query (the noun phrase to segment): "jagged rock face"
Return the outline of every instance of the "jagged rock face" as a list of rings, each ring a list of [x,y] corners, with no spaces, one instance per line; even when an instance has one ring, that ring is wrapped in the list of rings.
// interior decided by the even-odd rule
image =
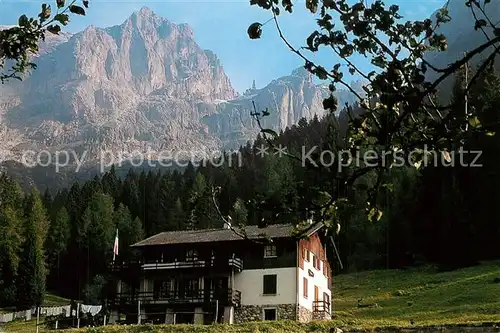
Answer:
[[[312,76],[303,69],[295,70],[292,75],[275,80],[263,89],[254,89],[241,96],[236,93],[215,54],[198,46],[189,25],[176,25],[156,15],[147,7],[131,15],[122,25],[102,29],[91,26],[81,33],[53,36],[40,46],[40,53],[34,58],[39,68],[22,82],[12,82],[0,87],[0,138],[4,154],[1,159],[19,159],[17,153],[24,149],[45,149],[54,150],[71,149],[90,152],[86,157],[96,157],[104,150],[132,152],[194,150],[207,153],[233,147],[255,137],[258,129],[251,119],[252,101],[261,109],[269,108],[271,115],[262,124],[280,130],[292,125],[303,117],[323,116],[322,99],[328,95],[327,88],[313,85]],[[11,154],[6,158],[5,151]]]
[[[303,68],[298,68],[289,76],[283,77],[273,81],[263,89],[249,89],[244,95],[237,99],[229,101],[223,101],[216,106],[216,111],[211,115],[204,117],[203,121],[208,125],[210,132],[214,132],[224,141],[225,145],[233,148],[244,143],[249,137],[254,137],[260,130],[256,121],[251,117],[251,112],[260,112],[268,107],[270,114],[261,120],[261,125],[266,128],[271,128],[278,131],[294,125],[303,117],[310,119],[317,115],[320,119],[327,111],[323,110],[322,102],[329,94],[328,88],[314,85],[312,75]]]

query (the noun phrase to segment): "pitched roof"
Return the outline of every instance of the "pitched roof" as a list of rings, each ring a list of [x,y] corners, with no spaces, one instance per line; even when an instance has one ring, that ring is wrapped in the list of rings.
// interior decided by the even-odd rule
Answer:
[[[219,228],[218,229],[187,230],[163,232],[152,236],[137,243],[131,246],[137,247],[157,245],[178,244],[183,244],[209,242],[232,241],[241,240],[245,239],[232,230]],[[255,225],[251,225],[244,228],[247,238],[252,240],[263,239],[267,236],[271,238],[291,238],[294,225],[290,224],[278,224],[260,228]],[[309,234],[316,231],[323,226],[322,224],[312,226],[309,230]]]

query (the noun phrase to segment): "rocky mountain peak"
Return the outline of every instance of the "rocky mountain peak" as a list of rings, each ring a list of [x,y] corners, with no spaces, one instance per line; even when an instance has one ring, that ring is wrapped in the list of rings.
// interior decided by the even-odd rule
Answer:
[[[302,67],[296,69],[289,75],[278,78],[260,89],[255,85],[243,96],[239,96],[233,88],[218,57],[214,52],[200,48],[195,40],[193,31],[188,24],[176,24],[155,14],[149,7],[143,7],[119,25],[107,28],[91,26],[77,34],[61,38],[37,58],[38,69],[24,81],[0,86],[0,146],[9,151],[20,151],[24,149],[43,149],[54,150],[69,149],[89,152],[88,158],[99,155],[102,151],[147,153],[151,151],[194,151],[208,153],[238,145],[255,138],[259,129],[250,117],[254,100],[258,108],[273,110],[262,125],[279,130],[291,126],[303,118],[324,115],[322,101],[328,91],[314,84],[312,74]]]
[[[307,81],[313,81],[313,75],[307,69],[302,66],[297,68],[292,71],[291,76],[300,77],[298,78],[304,79]]]
[[[133,13],[132,16],[134,16],[144,18],[159,18],[153,11],[153,10],[146,6],[142,6],[140,10]],[[165,18],[164,20],[166,20]]]

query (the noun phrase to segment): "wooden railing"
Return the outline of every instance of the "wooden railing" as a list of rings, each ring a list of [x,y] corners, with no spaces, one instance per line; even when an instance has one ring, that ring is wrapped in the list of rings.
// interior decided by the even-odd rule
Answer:
[[[243,268],[243,261],[239,258],[229,258],[224,258],[208,260],[208,261],[196,259],[197,260],[175,261],[171,262],[153,261],[146,261],[138,262],[140,261],[118,263],[118,262],[111,265],[112,271],[117,272],[123,270],[134,268],[145,270],[156,270],[171,269],[194,268],[226,267],[232,267],[237,270],[241,271]]]
[[[206,266],[206,262],[201,260],[193,260],[189,261],[180,261],[164,263],[162,262],[149,263],[145,263],[141,266],[143,270],[149,270],[168,269],[191,268],[200,267],[204,267]]]
[[[313,312],[326,312],[330,313],[330,303],[326,301],[322,300],[324,301],[313,301]]]
[[[242,270],[243,268],[243,263],[242,259],[236,258],[230,258],[229,261],[229,266],[233,266],[235,268],[239,270]]]
[[[115,272],[130,269],[140,269],[141,265],[140,267],[141,263],[138,261],[128,261],[126,262],[116,262],[111,264],[111,270]]]
[[[211,302],[217,300],[221,302],[227,302],[230,304],[239,306],[241,303],[241,291],[230,289],[220,289],[218,290],[208,290],[210,291],[201,290],[185,291],[182,293],[176,290],[166,291],[142,292],[137,292],[132,294],[128,293],[117,293],[113,303],[116,305],[136,304],[139,300],[144,304],[166,304],[199,303]]]

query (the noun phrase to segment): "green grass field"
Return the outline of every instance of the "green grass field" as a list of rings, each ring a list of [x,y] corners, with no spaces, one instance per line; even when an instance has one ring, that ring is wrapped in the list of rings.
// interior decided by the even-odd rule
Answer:
[[[485,325],[500,324],[500,262],[491,262],[475,267],[448,272],[439,272],[433,268],[402,270],[383,270],[341,275],[334,278],[333,301],[334,319],[327,322],[316,322],[305,324],[284,321],[260,323],[249,323],[242,325],[227,325],[199,326],[192,325],[130,326],[106,326],[103,331],[86,329],[80,329],[79,332],[90,332],[121,333],[157,332],[171,333],[188,332],[210,333],[229,332],[328,332],[329,327],[337,327],[347,330],[370,330],[376,328],[409,327],[412,319],[415,326],[468,325]],[[13,332],[22,333],[35,332],[34,322],[18,322],[7,325],[2,328],[5,332]],[[360,304],[366,307],[358,307],[358,302],[361,298]],[[47,332],[41,328],[40,332]]]
[[[65,298],[54,295],[50,293],[47,293],[44,300],[43,305],[44,306],[48,307],[53,306],[61,306],[70,304],[70,300],[69,300]],[[15,311],[15,309],[13,308],[0,308],[0,313],[7,313]]]
[[[347,275],[337,278],[334,287],[334,309],[336,316],[335,321],[342,326],[367,328],[393,326],[409,326],[410,320],[414,320],[414,325],[419,326],[492,322],[500,322],[500,262],[492,262],[475,267],[448,272],[439,272],[435,269],[429,268],[425,269],[373,271]],[[362,299],[361,304],[375,304],[378,306],[358,308],[358,299]]]

